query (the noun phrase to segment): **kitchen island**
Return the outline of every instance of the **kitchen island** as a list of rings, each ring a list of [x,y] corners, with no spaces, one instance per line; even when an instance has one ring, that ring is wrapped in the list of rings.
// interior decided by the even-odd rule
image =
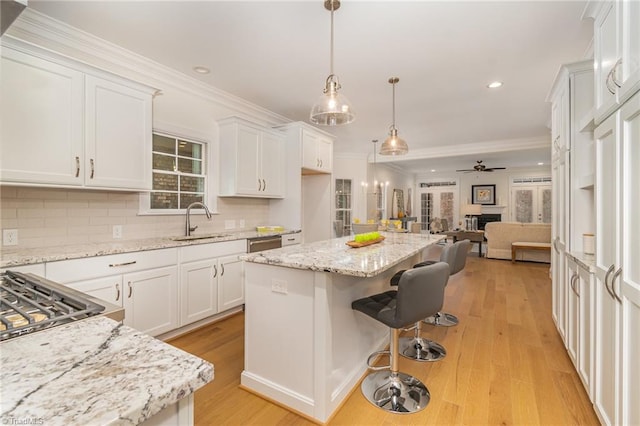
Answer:
[[[423,260],[426,249],[441,240],[444,236],[424,234],[382,233],[386,239],[379,243],[359,248],[351,248],[345,244],[352,236],[240,256],[245,262],[245,362],[241,380],[241,386],[287,407],[315,421],[326,422],[352,390],[366,371],[366,359],[372,352],[383,349],[388,343],[389,333],[388,328],[352,310],[350,302],[362,297],[389,290],[389,280],[397,270],[411,268],[413,264]]]
[[[105,317],[94,317],[5,341],[0,344],[1,369],[0,378],[0,417],[3,424],[88,425],[128,425],[147,424],[182,425],[193,424],[193,392],[213,379],[213,367],[210,363]]]

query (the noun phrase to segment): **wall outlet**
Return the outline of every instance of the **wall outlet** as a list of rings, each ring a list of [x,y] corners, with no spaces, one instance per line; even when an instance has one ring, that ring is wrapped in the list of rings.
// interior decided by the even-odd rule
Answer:
[[[225,220],[225,228],[226,230],[235,229],[235,220],[231,219],[233,220]]]
[[[287,286],[287,282],[283,280],[272,279],[272,292],[284,294],[288,294]]]
[[[240,219],[239,222],[239,228],[241,228],[241,229],[245,227],[245,221],[244,219]]]
[[[3,232],[3,245],[6,246],[14,246],[18,244],[18,230],[16,229],[4,229]]]
[[[122,226],[120,225],[114,225],[112,229],[114,239],[118,239],[122,238]]]

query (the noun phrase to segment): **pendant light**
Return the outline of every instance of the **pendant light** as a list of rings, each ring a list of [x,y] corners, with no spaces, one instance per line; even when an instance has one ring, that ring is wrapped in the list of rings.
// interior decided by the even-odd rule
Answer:
[[[393,108],[392,125],[390,131],[390,135],[382,144],[380,152],[381,155],[404,155],[408,153],[408,145],[402,138],[398,137],[398,132],[395,123],[395,84],[399,82],[399,77],[391,77],[388,81],[392,86],[392,96]]]
[[[330,51],[330,75],[327,77],[323,94],[313,107],[310,114],[310,121],[315,124],[330,126],[352,123],[355,118],[351,105],[347,98],[338,92],[341,87],[338,77],[333,73],[333,51],[334,39],[333,35],[334,21],[333,19],[334,13],[340,6],[340,0],[325,0],[324,7],[331,12],[331,28]]]

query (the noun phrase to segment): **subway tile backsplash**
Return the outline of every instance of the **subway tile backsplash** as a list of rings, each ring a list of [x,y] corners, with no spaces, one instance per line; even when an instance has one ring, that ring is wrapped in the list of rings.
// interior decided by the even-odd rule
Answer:
[[[58,189],[0,186],[0,224],[2,229],[18,229],[18,246],[5,249],[45,247],[60,245],[107,242],[180,235],[184,233],[185,215],[138,215],[139,197],[138,193],[111,192],[107,191]],[[195,233],[221,232],[225,230],[225,220],[235,220],[237,231],[240,219],[245,221],[244,230],[256,228],[255,226],[267,224],[269,209],[269,201],[261,199],[218,198],[218,213],[209,222],[204,215],[192,213],[191,224],[199,226]],[[113,225],[122,225],[122,239],[113,239]]]

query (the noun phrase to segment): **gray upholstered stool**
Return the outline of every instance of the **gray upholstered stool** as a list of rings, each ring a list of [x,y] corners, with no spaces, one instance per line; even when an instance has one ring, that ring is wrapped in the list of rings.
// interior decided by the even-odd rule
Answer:
[[[353,309],[364,313],[390,327],[390,350],[373,353],[366,362],[371,370],[385,370],[372,372],[363,381],[361,387],[363,394],[371,403],[384,410],[396,413],[411,413],[423,410],[430,400],[429,391],[421,381],[414,377],[398,371],[398,349],[399,335],[402,329],[417,322],[441,309],[444,298],[444,291],[449,275],[449,266],[443,263],[405,271],[399,279],[397,291],[393,290],[356,300],[352,304]],[[391,365],[382,367],[371,366],[372,358],[380,354],[389,354]]]
[[[421,336],[422,332],[422,322],[425,318],[422,318],[413,325],[414,337],[404,337],[399,339],[399,353],[403,356],[418,361],[438,361],[444,358],[447,353],[445,348],[439,343]],[[448,265],[447,260],[453,263],[458,246],[454,245],[446,245],[443,249],[441,256],[442,262]],[[400,278],[405,271],[399,271],[391,278],[390,283],[393,286],[398,285]],[[420,264],[414,265],[414,269],[426,265]],[[430,265],[437,263],[433,261]],[[427,281],[425,284],[430,285]]]
[[[462,240],[452,244],[455,249],[453,252],[445,253],[444,249],[439,260],[450,264],[450,275],[454,275],[463,270],[466,264],[467,257],[471,243],[470,240]],[[424,322],[432,325],[441,326],[456,326],[459,322],[458,318],[452,314],[444,312],[439,312],[434,315],[424,319]],[[436,261],[425,261],[413,266],[417,267],[429,265],[438,262]]]

